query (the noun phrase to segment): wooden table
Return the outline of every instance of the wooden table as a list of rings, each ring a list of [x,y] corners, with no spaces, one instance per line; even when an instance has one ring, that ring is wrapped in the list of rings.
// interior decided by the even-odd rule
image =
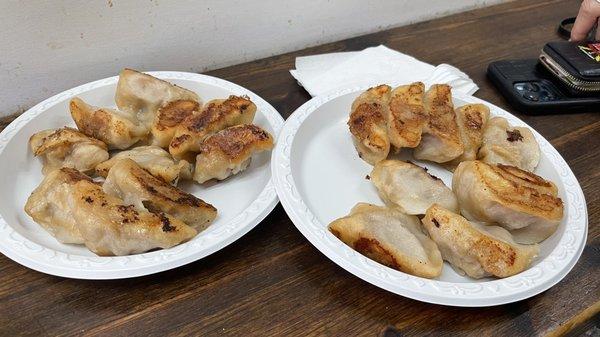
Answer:
[[[589,331],[598,334],[600,301],[600,112],[574,115],[528,116],[516,113],[551,142],[565,158],[578,178],[586,197],[589,215],[589,236],[582,257],[569,275],[553,288],[532,298],[517,303],[489,308],[470,309],[446,307],[418,302],[384,291],[355,277],[333,263],[311,245],[295,228],[280,206],[250,233],[227,248],[207,258],[177,269],[150,276],[126,280],[104,281],[81,281],[50,276],[30,270],[0,255],[0,334],[6,336],[22,335],[33,336],[74,334],[120,336],[182,335],[203,336],[227,335],[244,336],[290,335],[376,336],[387,327],[386,336],[429,335],[525,336],[566,333],[579,325],[571,334]],[[482,88],[476,96],[514,112],[493,88],[485,76],[486,65],[491,61],[506,58],[535,58],[544,42],[557,39],[555,27],[559,20],[577,13],[578,1],[518,1],[337,42],[214,71],[209,74],[241,84],[265,98],[285,117],[310,98],[288,73],[296,56],[328,52],[358,50],[381,43],[433,64],[450,63],[467,72]]]

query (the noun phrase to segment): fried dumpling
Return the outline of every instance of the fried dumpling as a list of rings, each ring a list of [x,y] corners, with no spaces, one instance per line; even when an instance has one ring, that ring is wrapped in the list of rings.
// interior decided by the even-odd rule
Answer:
[[[484,129],[482,145],[477,157],[482,161],[491,164],[502,164],[514,166],[532,172],[538,164],[540,157],[540,151],[539,146],[531,130],[525,127],[512,127],[505,118],[499,117],[494,117],[487,122]]]
[[[440,252],[435,243],[422,232],[419,220],[416,216],[407,215],[396,209],[372,205],[359,202],[351,211],[349,215],[334,221],[329,225],[330,232],[358,252],[378,262],[394,269],[414,275],[427,278],[434,278],[440,275],[443,263]]]
[[[231,95],[226,99],[217,99],[209,101],[202,109],[199,113],[194,115],[187,119],[177,127],[173,138],[169,146],[169,152],[177,159],[185,159],[192,162],[202,143],[207,137],[219,131],[231,126],[242,124],[249,124],[253,121],[257,108],[256,106],[249,98]]]
[[[427,160],[439,163],[443,163],[456,158],[462,154],[464,150],[455,115],[452,99],[450,86],[443,84],[433,84],[425,94],[424,101],[425,112],[427,117],[420,143],[414,150],[414,158],[421,160]]]
[[[196,230],[173,216],[154,210],[150,212],[142,209],[138,209],[116,197],[105,193],[98,184],[88,181],[81,180],[75,184],[69,207],[71,207],[74,219],[84,240],[86,247],[98,255],[124,255],[142,253],[152,249],[161,248],[169,248],[189,240],[197,234]]]
[[[515,167],[500,165],[491,165],[478,161],[468,161],[460,163],[453,176],[452,188],[459,202],[462,214],[469,220],[488,223],[497,223],[509,230],[518,243],[536,243],[542,241],[554,233],[563,216],[563,202],[557,195],[557,187],[552,183],[534,174]]]
[[[405,213],[414,215],[423,214],[432,204],[437,203],[445,207],[454,211],[458,211],[458,202],[453,192],[438,178],[429,174],[424,168],[409,162],[405,162],[397,160],[384,160],[375,165],[370,175],[370,179],[377,189],[380,196],[388,206],[395,206]]]
[[[106,144],[96,139],[89,137],[73,128],[65,127],[58,129],[44,130],[31,136],[29,143],[31,149],[35,156],[40,157],[43,163],[42,173],[47,174],[56,169],[63,167],[70,167],[80,171],[87,172],[92,170],[100,163],[108,159],[109,156]]]
[[[150,144],[164,148],[168,148],[171,141],[174,136],[177,127],[186,119],[190,117],[199,111],[200,107],[198,102],[191,100],[178,100],[167,103],[158,109],[151,127],[151,135]]]
[[[145,126],[139,125],[137,120],[133,118],[128,114],[121,111],[107,108],[100,108],[89,105],[79,98],[75,97],[70,102],[70,109],[71,115],[79,130],[88,136],[99,139],[108,145],[109,149],[125,149],[146,137],[149,131]]]
[[[137,210],[131,205],[124,204],[122,200],[104,193],[101,186],[82,173],[72,168],[62,168],[52,172],[46,176],[40,185],[30,196],[25,206],[25,211],[37,222],[61,242],[68,243],[84,244],[93,252],[99,255],[124,255],[144,252],[156,248],[168,248],[188,240],[196,235],[196,231],[177,219],[160,212],[153,213],[143,210]]]
[[[425,90],[423,82],[416,82],[409,85],[399,86],[392,91],[389,103],[389,127],[388,131],[390,143],[398,149],[406,147],[409,148],[414,148],[420,143],[421,139],[422,130],[427,119],[424,110],[423,95]]]
[[[156,177],[175,185],[181,179],[191,179],[192,175],[192,165],[184,160],[180,161],[174,160],[166,150],[156,146],[139,146],[125,151],[121,151],[108,160],[96,166],[96,172],[99,176],[106,177],[110,169],[115,165],[117,161],[127,158],[133,160],[140,166]]]
[[[266,131],[256,125],[248,124],[229,127],[209,137],[201,144],[200,151],[196,159],[196,166],[194,172],[193,179],[198,182],[202,183],[212,179],[222,180],[232,175],[239,173],[247,168],[251,160],[253,154],[273,149],[274,143],[273,137]]]
[[[50,172],[46,175],[41,183],[30,195],[25,205],[24,210],[35,222],[39,224],[59,241],[63,243],[83,244],[84,240],[79,230],[78,225],[73,216],[73,212],[77,210],[71,206],[71,196],[74,192],[75,183],[81,180],[92,182],[91,178],[73,168],[64,167]]]
[[[153,176],[130,159],[123,159],[116,162],[110,170],[102,189],[109,194],[121,198],[127,204],[132,204],[139,210],[147,210],[151,212],[164,212],[184,222],[198,231],[204,230],[216,217],[217,211],[213,206],[192,195],[181,190]]]
[[[201,100],[196,93],[150,75],[130,69],[124,69],[120,72],[115,95],[115,100],[118,108],[122,111],[130,114],[132,118],[140,121],[145,127],[149,129],[159,108],[170,102],[181,100],[190,100],[201,104]]]
[[[388,157],[390,149],[390,141],[388,135],[388,129],[389,103],[391,88],[386,85],[381,85],[369,89],[356,98],[352,105],[348,123],[349,128],[353,138],[354,145],[358,152],[360,158],[372,165]]]
[[[456,109],[455,111],[459,130],[464,149],[463,154],[449,162],[445,163],[445,166],[450,168],[453,170],[461,161],[476,160],[478,150],[481,146],[483,137],[483,129],[489,117],[490,111],[488,107],[483,104],[467,104]]]
[[[437,245],[443,258],[457,268],[464,271],[469,277],[478,278],[493,276],[502,278],[514,275],[528,268],[532,261],[537,255],[539,251],[538,245],[522,245],[515,242],[508,231],[502,227],[481,225],[467,220],[461,216],[450,211],[438,205],[434,205],[428,209],[422,222],[430,237]]]

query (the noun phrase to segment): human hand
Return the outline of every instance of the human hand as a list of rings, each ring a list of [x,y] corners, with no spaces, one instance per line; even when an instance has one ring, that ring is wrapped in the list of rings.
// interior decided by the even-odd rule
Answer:
[[[584,0],[582,3],[575,22],[571,31],[571,35],[570,40],[575,41],[580,41],[584,40],[594,25],[598,22],[600,15],[600,0]],[[600,30],[597,29],[595,39],[600,41]]]

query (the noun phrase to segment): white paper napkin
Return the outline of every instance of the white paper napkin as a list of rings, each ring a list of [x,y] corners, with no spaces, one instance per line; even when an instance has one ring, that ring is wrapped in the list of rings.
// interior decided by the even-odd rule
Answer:
[[[359,52],[334,53],[300,57],[296,58],[296,69],[289,71],[292,75],[313,97],[334,90],[353,86],[387,84],[395,86],[421,80],[427,85],[438,83],[445,83],[451,85],[454,90],[470,96],[479,89],[477,85],[463,72],[449,64],[442,64],[436,67],[427,63],[420,61],[413,57],[380,45],[376,47],[371,47]]]

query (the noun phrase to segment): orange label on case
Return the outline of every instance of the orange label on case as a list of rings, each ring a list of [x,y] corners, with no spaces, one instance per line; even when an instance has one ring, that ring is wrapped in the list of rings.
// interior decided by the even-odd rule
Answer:
[[[591,43],[586,46],[582,46],[582,45],[578,46],[581,51],[591,58],[597,62],[600,62],[600,43]]]

